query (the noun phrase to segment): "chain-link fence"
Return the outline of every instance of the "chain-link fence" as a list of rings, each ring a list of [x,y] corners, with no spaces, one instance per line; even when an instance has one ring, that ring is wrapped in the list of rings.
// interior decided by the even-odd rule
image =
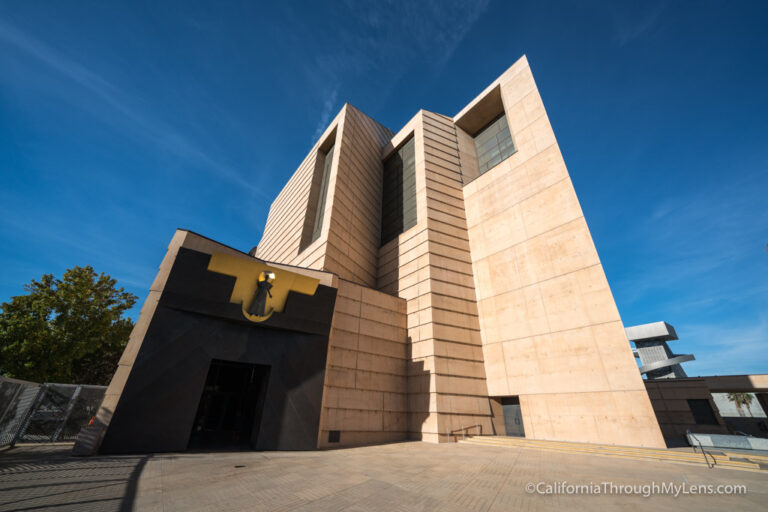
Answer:
[[[40,385],[35,383],[0,377],[0,447],[9,445],[13,443],[20,428],[37,397],[40,390]]]
[[[101,386],[46,383],[42,384],[0,377],[0,447],[22,442],[41,442],[74,441],[81,428],[87,425],[96,413],[105,393],[106,387]]]

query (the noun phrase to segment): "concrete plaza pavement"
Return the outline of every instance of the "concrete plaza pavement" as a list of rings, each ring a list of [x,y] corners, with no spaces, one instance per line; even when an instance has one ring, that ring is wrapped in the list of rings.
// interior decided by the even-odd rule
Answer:
[[[559,454],[532,449],[410,442],[387,445],[314,452],[251,452],[191,453],[75,458],[69,456],[70,445],[20,446],[0,453],[0,511],[54,510],[59,511],[305,511],[432,511],[603,510],[698,510],[766,510],[768,499],[768,473],[701,467],[675,463],[624,460],[590,455]],[[526,493],[526,484],[544,482],[539,489],[561,481],[576,484],[611,482],[617,486],[671,482],[677,484],[746,484],[747,495],[652,495],[543,495]]]

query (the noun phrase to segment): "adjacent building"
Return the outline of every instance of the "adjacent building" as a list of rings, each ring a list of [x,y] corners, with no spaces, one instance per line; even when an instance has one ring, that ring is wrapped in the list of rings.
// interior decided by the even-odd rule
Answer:
[[[656,322],[624,328],[630,341],[634,343],[636,348],[634,352],[636,357],[640,359],[640,373],[649,379],[672,378],[686,378],[687,374],[680,364],[696,359],[692,354],[673,354],[668,345],[668,341],[679,340],[674,327],[665,322]]]
[[[692,354],[673,354],[666,342],[678,339],[675,327],[663,321],[624,328],[628,338],[635,345],[634,356],[640,360],[639,372],[646,377],[644,381],[663,435],[668,446],[685,446],[689,444],[688,433],[725,435],[733,434],[768,437],[768,426],[764,409],[768,407],[768,381],[765,375],[732,375],[728,376],[688,377],[681,364],[695,359]]]
[[[524,56],[453,116],[420,110],[396,133],[349,104],[344,105],[271,205],[262,239],[248,255],[187,231],[177,231],[97,418],[92,443],[104,452],[159,451],[236,444],[266,449],[308,449],[417,439],[432,442],[450,442],[464,433],[523,435],[530,438],[659,447],[665,444],[596,249],[528,63]]]

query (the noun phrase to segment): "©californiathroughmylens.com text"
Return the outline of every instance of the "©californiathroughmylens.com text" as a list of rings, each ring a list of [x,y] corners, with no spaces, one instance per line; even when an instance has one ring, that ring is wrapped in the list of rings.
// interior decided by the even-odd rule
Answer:
[[[540,482],[528,482],[525,487],[527,494],[550,495],[631,495],[646,497],[657,495],[670,495],[676,497],[691,495],[743,495],[747,493],[747,485],[737,484],[693,484],[685,482],[657,482],[630,484],[606,481],[600,482],[575,483],[564,481],[558,481],[548,482],[542,481]]]

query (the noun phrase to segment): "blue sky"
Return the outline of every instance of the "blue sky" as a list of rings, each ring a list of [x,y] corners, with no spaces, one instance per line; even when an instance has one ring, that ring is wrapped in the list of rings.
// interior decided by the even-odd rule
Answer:
[[[90,264],[114,277],[143,300],[175,228],[184,227],[246,251],[259,241],[269,204],[345,100],[396,131],[421,107],[452,116],[521,55],[528,57],[625,324],[664,320],[675,325],[682,340],[673,343],[674,351],[695,354],[698,361],[686,364],[689,374],[768,373],[768,34],[768,2],[548,2],[354,1],[333,3],[251,2],[33,2],[5,0],[0,9],[0,302],[22,292],[22,285],[46,272],[59,275],[70,266]]]

